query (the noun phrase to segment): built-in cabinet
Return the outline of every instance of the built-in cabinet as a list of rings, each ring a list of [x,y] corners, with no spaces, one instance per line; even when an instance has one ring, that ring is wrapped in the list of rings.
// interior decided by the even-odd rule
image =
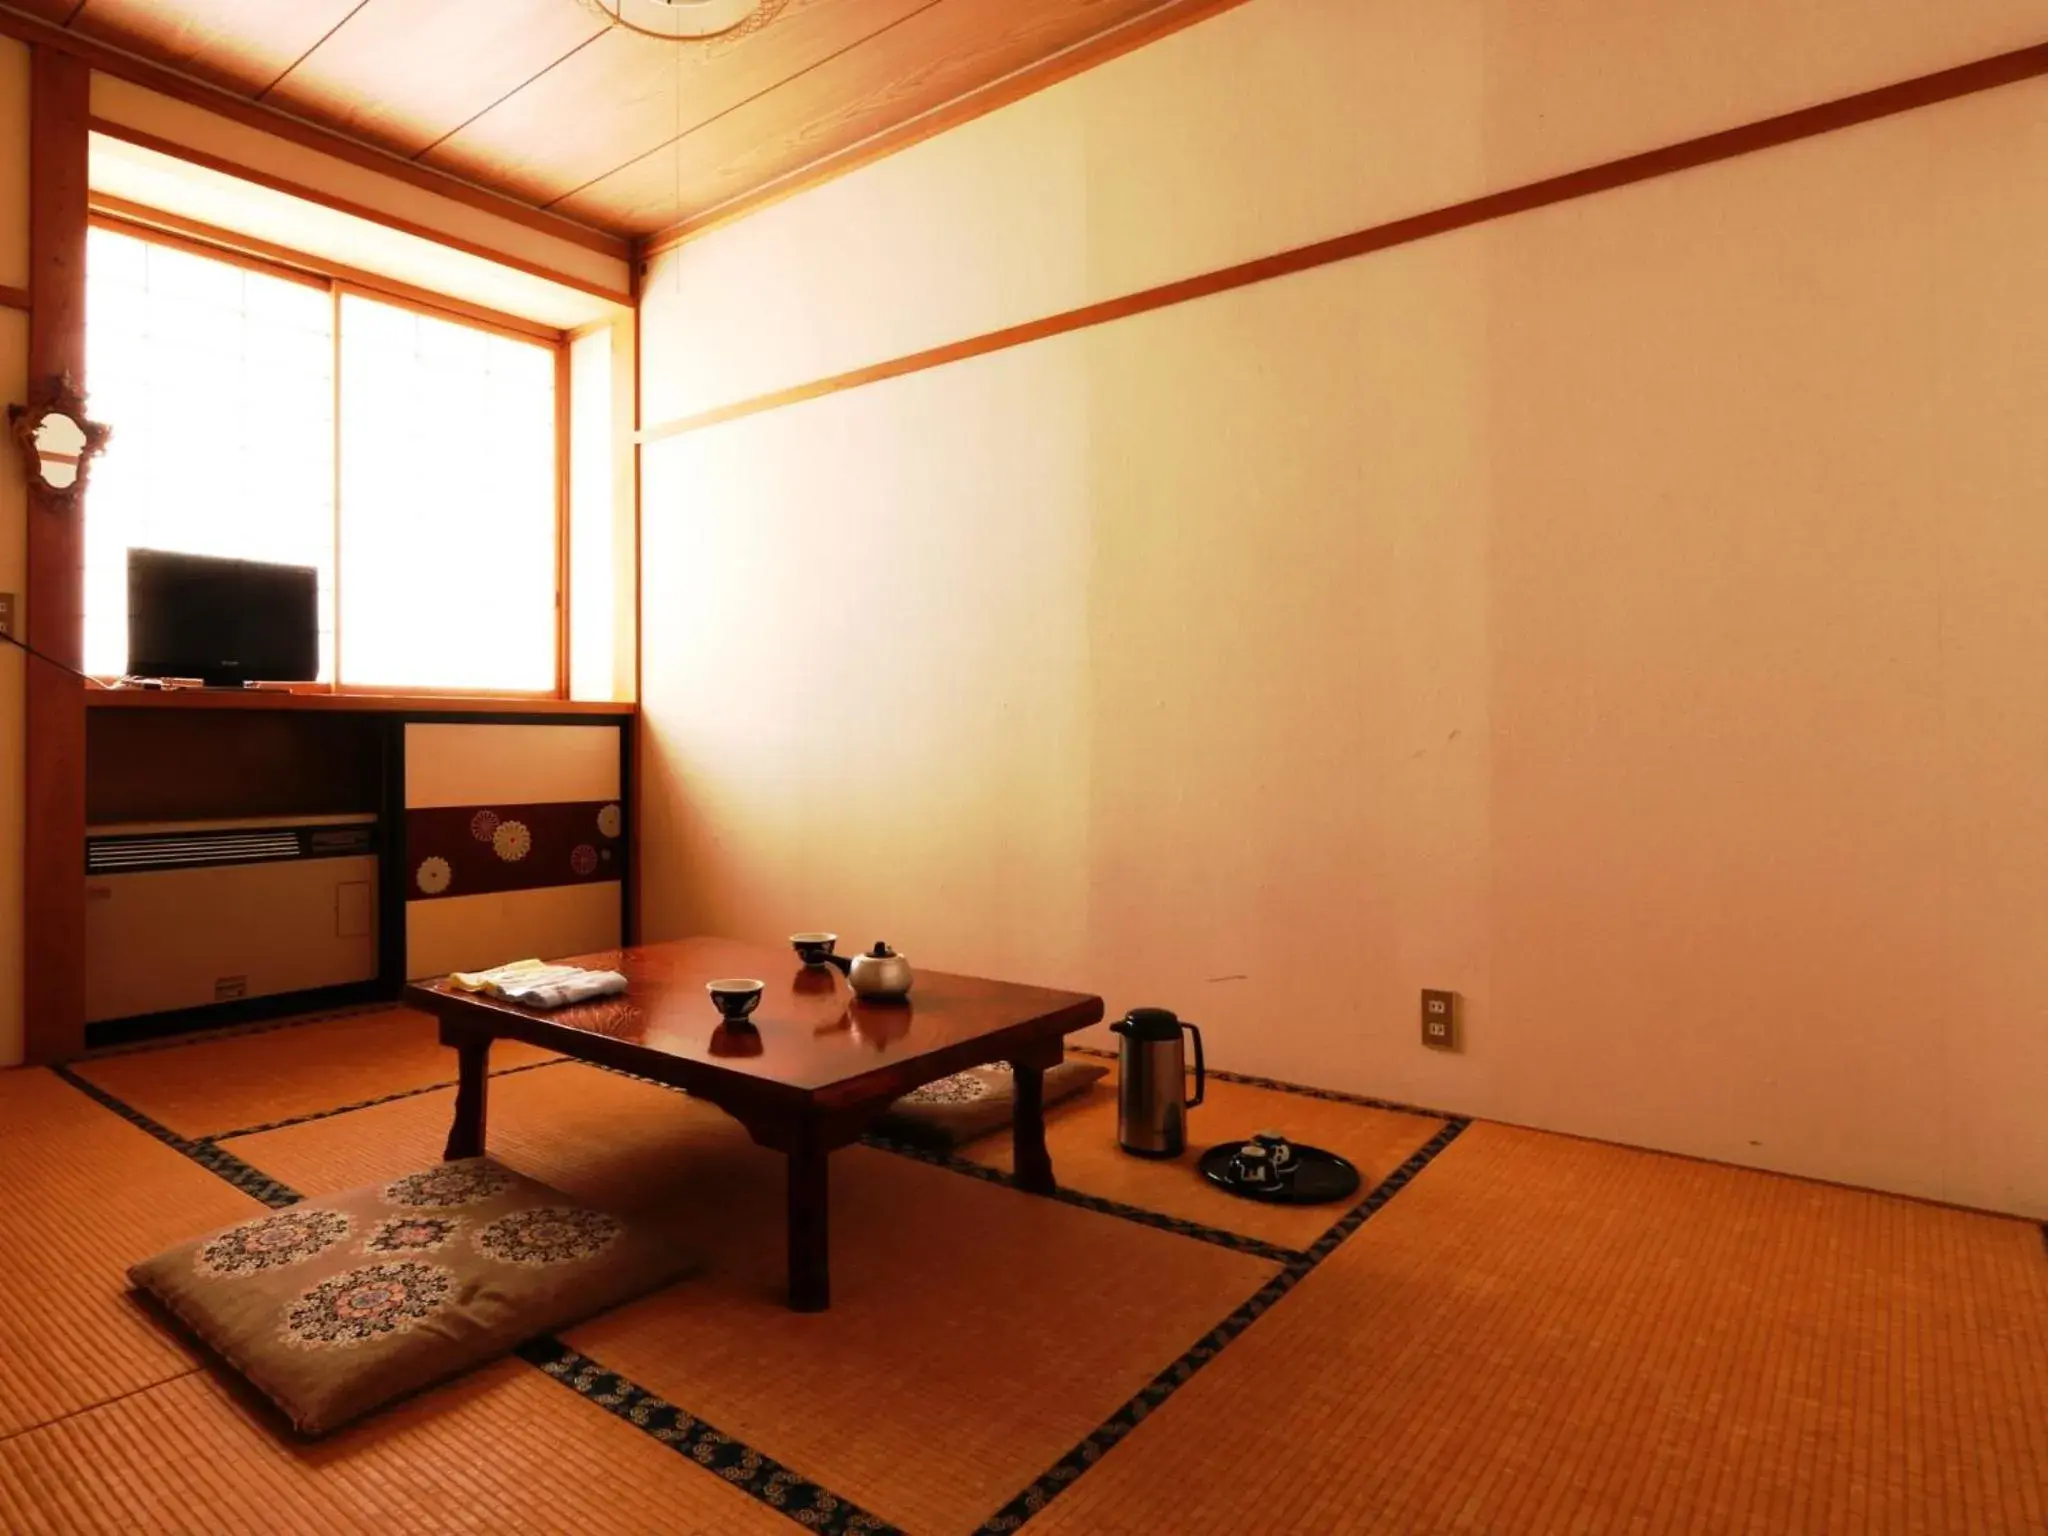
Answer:
[[[311,695],[116,693],[94,698],[87,717],[86,1045],[397,994],[406,980],[532,956],[559,957],[611,950],[630,937],[629,859],[633,707]]]
[[[578,723],[408,722],[404,727],[404,962],[408,977],[432,976],[529,957],[577,955],[613,948],[623,942],[625,835],[623,728],[601,721]]]

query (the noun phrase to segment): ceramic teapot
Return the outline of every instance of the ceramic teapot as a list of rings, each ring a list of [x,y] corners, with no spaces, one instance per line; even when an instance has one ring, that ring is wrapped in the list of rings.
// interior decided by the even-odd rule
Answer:
[[[879,939],[870,950],[852,957],[847,969],[848,982],[856,995],[870,999],[902,998],[910,991],[914,975],[906,959]]]

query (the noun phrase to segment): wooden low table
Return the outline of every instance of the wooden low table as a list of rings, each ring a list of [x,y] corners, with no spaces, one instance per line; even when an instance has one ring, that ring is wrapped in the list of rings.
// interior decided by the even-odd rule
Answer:
[[[1042,1073],[1062,1059],[1064,1035],[1102,1020],[1100,997],[920,970],[908,1000],[892,1003],[857,1000],[837,970],[804,968],[789,949],[697,938],[572,959],[564,963],[622,971],[630,982],[625,995],[549,1011],[533,1010],[432,982],[408,987],[405,1000],[438,1017],[441,1042],[458,1051],[459,1085],[446,1158],[477,1156],[484,1151],[489,1051],[493,1039],[508,1037],[684,1089],[732,1114],[759,1143],[788,1155],[788,1301],[799,1312],[829,1306],[827,1154],[857,1139],[880,1112],[914,1088],[978,1065],[1006,1060],[1015,1072],[1014,1146],[1017,1183],[1030,1192],[1051,1193],[1055,1183],[1044,1141]],[[723,1024],[704,989],[708,980],[731,977],[759,978],[767,985],[749,1030]]]

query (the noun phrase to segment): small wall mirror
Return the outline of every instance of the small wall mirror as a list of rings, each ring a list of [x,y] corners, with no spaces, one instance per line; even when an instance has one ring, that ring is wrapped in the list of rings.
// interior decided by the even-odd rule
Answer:
[[[92,458],[103,449],[109,429],[86,418],[84,397],[68,376],[47,380],[32,390],[28,405],[10,405],[8,414],[31,482],[59,501],[69,503],[83,488]]]
[[[79,421],[59,411],[52,410],[45,413],[32,427],[36,459],[44,485],[49,489],[61,491],[72,489],[81,474],[88,438]]]

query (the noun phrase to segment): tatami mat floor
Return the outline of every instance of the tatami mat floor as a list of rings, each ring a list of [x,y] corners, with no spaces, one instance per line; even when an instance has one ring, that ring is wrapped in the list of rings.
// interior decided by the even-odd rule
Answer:
[[[668,1090],[518,1049],[497,1052],[489,1124],[493,1155],[590,1200],[676,1211],[704,1262],[692,1277],[529,1352],[581,1390],[518,1358],[498,1363],[317,1444],[302,1444],[125,1293],[130,1260],[261,1208],[199,1160],[218,1150],[305,1195],[343,1189],[434,1162],[449,1120],[453,1066],[424,1017],[389,1009],[77,1063],[86,1087],[129,1107],[140,1125],[49,1071],[0,1072],[0,1531],[30,1532],[847,1531],[1097,1533],[2043,1531],[2048,1520],[2048,1253],[2037,1225],[1489,1125],[1471,1125],[1218,1078],[1195,1122],[1197,1144],[1271,1124],[1352,1158],[1370,1191],[1359,1212],[1258,1208],[1204,1187],[1186,1165],[1140,1163],[1112,1152],[1113,1087],[1053,1110],[1048,1138],[1068,1200],[1042,1201],[1006,1187],[1004,1136],[935,1162],[857,1146],[833,1159],[833,1310],[803,1317],[781,1307],[781,1167],[720,1114]]]
[[[1062,1186],[1294,1249],[1306,1249],[1330,1226],[1338,1211],[1327,1207],[1260,1205],[1216,1191],[1196,1171],[1200,1154],[1233,1134],[1239,1138],[1266,1128],[1280,1129],[1295,1142],[1340,1154],[1358,1167],[1365,1189],[1388,1176],[1444,1126],[1440,1118],[1318,1098],[1214,1077],[1207,1081],[1203,1106],[1190,1116],[1190,1147],[1180,1158],[1160,1162],[1121,1153],[1116,1142],[1117,1098],[1115,1069],[1080,1098],[1058,1107],[1050,1139]],[[1010,1139],[999,1135],[981,1139],[962,1150],[968,1159],[1007,1171],[1013,1166]]]
[[[73,1071],[186,1138],[217,1137],[244,1129],[439,1084],[453,1084],[454,1054],[440,1045],[434,1028],[413,1011],[393,1008],[350,1012],[282,1031],[266,1029],[191,1040],[165,1050],[125,1050],[78,1062]],[[553,1059],[553,1054],[516,1040],[495,1045],[491,1064],[496,1071]]]

